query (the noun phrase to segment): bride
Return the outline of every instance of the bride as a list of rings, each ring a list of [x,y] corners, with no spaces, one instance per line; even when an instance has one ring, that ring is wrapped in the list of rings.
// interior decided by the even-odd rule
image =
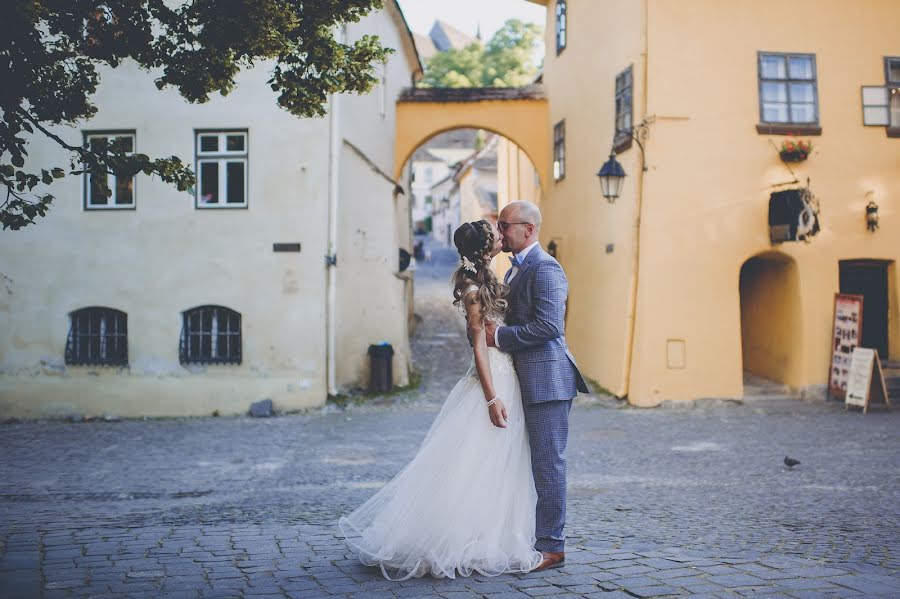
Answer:
[[[400,581],[429,574],[436,577],[470,576],[474,571],[489,576],[532,570],[542,562],[542,554],[534,549],[536,496],[518,379],[510,356],[487,346],[484,325],[485,319],[501,323],[509,288],[498,280],[490,268],[491,258],[500,252],[501,245],[498,232],[492,224],[484,220],[464,224],[454,233],[454,242],[463,260],[453,277],[454,305],[465,310],[474,356],[468,372],[450,392],[414,458],[396,476],[364,504],[338,521],[342,534],[357,551],[363,564],[378,567],[387,579]]]

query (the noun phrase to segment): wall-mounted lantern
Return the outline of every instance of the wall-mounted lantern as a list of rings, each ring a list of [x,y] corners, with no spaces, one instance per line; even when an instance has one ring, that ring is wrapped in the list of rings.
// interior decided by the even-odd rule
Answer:
[[[874,200],[870,200],[866,207],[866,223],[869,231],[874,232],[879,226],[878,206]]]
[[[602,194],[612,204],[620,195],[626,174],[622,166],[616,159],[616,154],[614,150],[610,154],[609,158],[603,165],[597,175],[600,180]],[[617,131],[616,136],[623,134],[632,138],[638,145],[641,151],[641,168],[644,173],[648,171],[645,159],[645,153],[643,143],[649,136],[649,124],[655,121],[655,115],[643,119],[640,123],[629,129]]]
[[[602,194],[606,198],[608,202],[612,203],[620,196],[623,182],[626,174],[622,166],[615,158],[615,152],[611,152],[609,158],[602,166],[597,175],[600,180]]]

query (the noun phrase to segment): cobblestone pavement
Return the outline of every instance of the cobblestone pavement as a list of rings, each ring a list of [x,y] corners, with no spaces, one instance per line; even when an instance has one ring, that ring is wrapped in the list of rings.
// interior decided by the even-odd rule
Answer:
[[[0,425],[0,597],[430,597],[655,597],[692,595],[699,597],[900,597],[900,469],[900,413],[861,414],[831,404],[778,401],[700,404],[682,408],[641,410],[587,397],[574,406],[570,447],[569,541],[566,567],[540,574],[388,582],[358,563],[335,533],[335,520],[366,499],[401,468],[414,453],[447,390],[468,365],[467,347],[458,316],[448,304],[446,258],[436,251],[433,263],[418,272],[417,311],[424,317],[415,337],[416,366],[424,375],[420,390],[310,413],[266,419],[216,418],[107,422],[31,422]],[[781,464],[786,454],[803,462],[790,471]]]

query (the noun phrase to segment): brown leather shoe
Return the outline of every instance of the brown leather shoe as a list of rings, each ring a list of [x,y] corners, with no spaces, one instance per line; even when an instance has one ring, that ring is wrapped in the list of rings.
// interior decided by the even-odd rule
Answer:
[[[550,552],[542,551],[543,558],[542,562],[532,571],[537,572],[553,568],[562,567],[565,561],[565,552]]]

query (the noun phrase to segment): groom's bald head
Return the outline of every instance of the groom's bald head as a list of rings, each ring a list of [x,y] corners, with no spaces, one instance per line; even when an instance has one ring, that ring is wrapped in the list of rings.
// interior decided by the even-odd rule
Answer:
[[[498,227],[501,231],[502,247],[503,251],[517,253],[538,240],[542,219],[540,211],[536,205],[527,201],[515,201],[505,206],[498,216]]]
[[[535,229],[539,232],[542,221],[542,216],[538,207],[534,203],[527,201],[522,200],[509,203],[501,213],[501,216],[509,210],[514,211],[517,216],[516,220],[528,222],[534,224]]]

